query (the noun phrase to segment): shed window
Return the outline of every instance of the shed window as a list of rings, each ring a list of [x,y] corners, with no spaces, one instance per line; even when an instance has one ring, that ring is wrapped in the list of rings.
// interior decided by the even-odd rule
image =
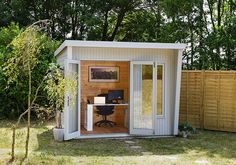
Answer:
[[[163,116],[164,112],[163,113],[164,109],[163,107],[164,103],[164,65],[162,64],[157,64],[157,68],[156,66],[157,70],[157,97],[156,95],[157,100],[156,111],[157,116]]]

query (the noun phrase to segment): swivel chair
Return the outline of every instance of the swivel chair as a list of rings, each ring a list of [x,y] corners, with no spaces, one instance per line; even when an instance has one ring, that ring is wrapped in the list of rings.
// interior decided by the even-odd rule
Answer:
[[[99,115],[103,115],[102,116],[103,119],[95,123],[96,126],[100,127],[102,125],[108,125],[112,127],[115,125],[116,125],[116,123],[112,121],[108,120],[107,121],[107,116],[112,115],[114,112],[114,106],[96,106],[97,111],[95,112]],[[108,98],[108,94],[100,94],[97,96],[105,97],[106,99],[106,103],[112,103],[106,98]]]

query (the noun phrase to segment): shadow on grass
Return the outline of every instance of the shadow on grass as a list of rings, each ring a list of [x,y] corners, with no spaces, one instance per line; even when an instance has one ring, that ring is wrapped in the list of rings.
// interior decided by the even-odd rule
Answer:
[[[141,154],[133,150],[130,150],[124,140],[116,139],[76,139],[68,141],[61,142],[57,142],[53,140],[52,130],[49,130],[42,133],[43,134],[38,134],[38,147],[37,151],[43,152],[47,152],[49,154],[68,156],[124,156],[139,155]]]
[[[199,153],[205,154],[210,157],[214,157],[216,154],[228,158],[236,158],[236,133],[231,133],[208,131],[199,131],[201,133],[193,135],[189,138],[186,139],[178,137],[172,138],[165,138],[143,139],[133,139],[138,145],[142,146],[144,152],[151,152],[155,155],[166,155],[187,154],[193,150],[196,154]],[[38,142],[39,146],[37,151],[45,152],[49,154],[55,155],[70,156],[137,156],[142,154],[137,151],[130,149],[125,142],[121,139],[89,139],[73,140],[61,142],[55,142],[52,134],[52,130],[49,130],[38,135]]]

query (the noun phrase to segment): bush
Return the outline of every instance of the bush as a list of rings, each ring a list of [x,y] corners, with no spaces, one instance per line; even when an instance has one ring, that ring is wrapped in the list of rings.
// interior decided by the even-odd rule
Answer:
[[[184,131],[189,132],[191,132],[195,129],[187,122],[184,123],[179,125],[179,131],[182,131],[180,132]]]
[[[18,25],[12,24],[6,28],[0,28],[0,101],[0,114],[1,118],[15,118],[25,110],[27,106],[28,81],[27,75],[19,74],[17,78],[13,83],[9,84],[7,82],[8,78],[3,71],[3,67],[6,62],[14,55],[14,49],[13,45],[10,45],[11,41],[24,29],[20,29]],[[58,46],[59,46],[60,42],[53,40],[45,35],[40,33],[39,33],[38,39],[40,44],[39,45],[39,50],[36,56],[38,62],[35,66],[32,73],[32,95],[35,91],[49,67],[49,63],[55,62],[54,52]],[[36,102],[37,105],[42,106],[48,105],[47,94],[42,88],[39,92],[39,96]],[[36,113],[34,112],[34,113],[36,117]]]
[[[186,138],[192,133],[196,133],[196,129],[195,129],[187,122],[184,123],[179,125],[179,136],[181,136],[185,138]]]

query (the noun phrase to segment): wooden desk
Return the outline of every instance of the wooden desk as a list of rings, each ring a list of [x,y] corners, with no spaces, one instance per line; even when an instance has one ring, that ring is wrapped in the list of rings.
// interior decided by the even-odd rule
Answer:
[[[129,106],[129,104],[127,103],[123,103],[119,104],[87,104],[87,107],[84,114],[85,115],[84,118],[84,128],[88,131],[93,131],[93,107],[96,106]]]

